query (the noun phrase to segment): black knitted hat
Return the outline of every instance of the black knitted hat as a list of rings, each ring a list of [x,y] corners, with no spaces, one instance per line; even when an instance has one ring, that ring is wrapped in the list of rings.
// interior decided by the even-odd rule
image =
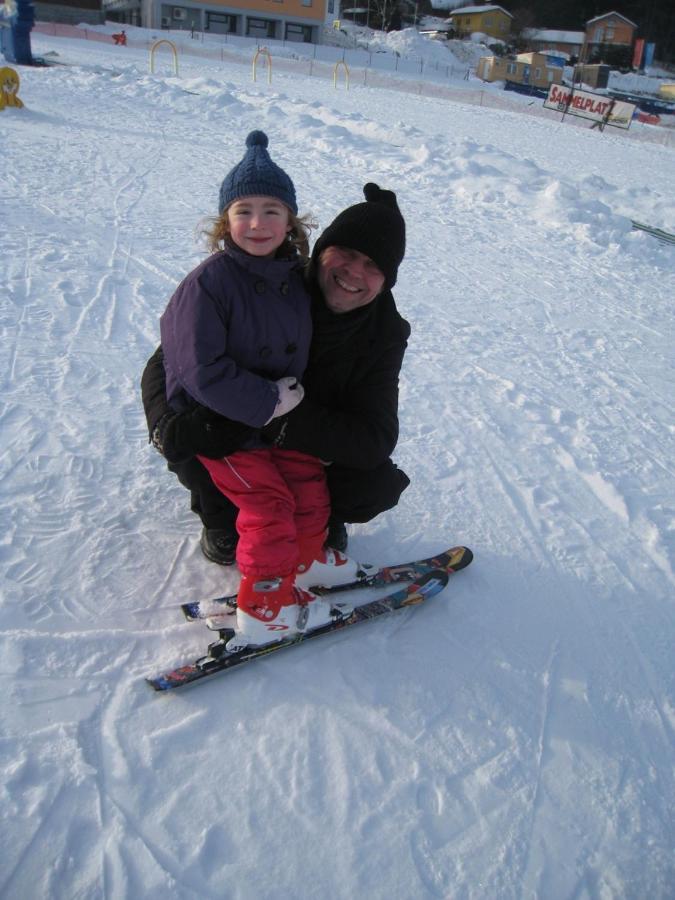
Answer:
[[[385,288],[391,288],[396,282],[398,268],[405,254],[405,222],[397,204],[395,192],[381,189],[375,183],[367,183],[363,189],[366,201],[350,207],[341,212],[323,232],[317,240],[312,253],[312,260],[315,266],[321,252],[329,246],[341,246],[359,251],[374,261],[385,277]]]

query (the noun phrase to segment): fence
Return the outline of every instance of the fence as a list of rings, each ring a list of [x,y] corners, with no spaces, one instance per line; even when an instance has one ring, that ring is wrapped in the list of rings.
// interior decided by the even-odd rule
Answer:
[[[381,59],[376,66],[372,61],[386,55],[329,46],[276,41],[264,41],[232,35],[206,35],[196,32],[162,30],[147,38],[135,36],[133,29],[127,36],[127,46],[139,49],[150,48],[157,39],[169,35],[180,53],[199,58],[216,59],[250,67],[252,56],[256,49],[267,48],[272,55],[275,71],[333,80],[336,62],[343,62],[350,68],[350,86],[359,85],[386,89],[464,104],[509,111],[536,117],[560,120],[561,113],[544,108],[541,100],[516,99],[497,91],[478,88],[454,88],[446,83],[452,76],[466,81],[470,70],[465,66],[446,67],[435,68],[422,60],[417,61],[397,58],[398,68],[387,67]],[[606,129],[606,133],[675,148],[675,122],[671,127],[639,126],[628,130]],[[112,43],[112,32],[55,23],[36,23],[33,30],[38,33]],[[567,117],[565,124],[570,127],[590,128],[588,121]]]

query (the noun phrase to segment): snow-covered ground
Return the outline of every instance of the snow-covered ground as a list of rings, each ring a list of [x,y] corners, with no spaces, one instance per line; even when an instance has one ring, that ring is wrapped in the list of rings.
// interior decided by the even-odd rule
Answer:
[[[147,51],[33,35],[33,50],[68,65],[20,70],[25,110],[4,110],[1,117],[3,239],[0,326],[2,330],[0,672],[2,676],[0,895],[4,898],[345,898],[672,898],[675,887],[675,692],[672,655],[675,638],[674,343],[675,247],[631,229],[631,218],[675,232],[675,151],[556,121],[358,86],[335,91],[331,82],[276,73],[271,87],[241,66],[182,58],[180,79],[170,76],[167,56],[149,76]],[[429,604],[168,695],[153,694],[143,677],[201,652],[208,638],[200,625],[184,623],[175,604],[234,590],[237,578],[202,558],[187,496],[148,444],[139,395],[140,372],[158,340],[158,319],[176,283],[203,256],[193,237],[199,218],[214,212],[220,179],[241,156],[245,135],[255,127],[268,132],[274,157],[295,177],[300,203],[325,225],[372,180],[396,190],[408,223],[408,250],[394,294],[413,331],[401,383],[401,437],[395,459],[413,478],[397,509],[349,532],[351,553],[364,560],[390,564],[465,542],[476,561]]]

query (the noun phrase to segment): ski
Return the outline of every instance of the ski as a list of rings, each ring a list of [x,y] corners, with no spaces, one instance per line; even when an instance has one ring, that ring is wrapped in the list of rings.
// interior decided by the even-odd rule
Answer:
[[[433,569],[444,569],[450,574],[468,566],[474,556],[467,547],[457,546],[430,558],[384,567],[351,583],[335,586],[331,588],[313,587],[312,592],[322,595],[337,593],[349,590],[373,587],[384,587],[400,582],[413,581],[422,574]],[[225,628],[227,620],[236,610],[236,594],[206,600],[180,604],[187,621],[206,619],[216,628],[221,622]]]
[[[387,614],[396,610],[419,604],[442,591],[447,584],[450,572],[445,569],[429,569],[413,583],[400,588],[386,596],[357,607],[346,617],[336,619],[331,623],[309,632],[296,634],[291,638],[256,648],[248,648],[230,654],[224,647],[234,632],[230,629],[222,629],[220,638],[208,647],[207,655],[157,676],[145,679],[157,691],[167,691],[183,686],[265,656],[282,649],[300,644],[310,639],[338,631],[350,626]]]

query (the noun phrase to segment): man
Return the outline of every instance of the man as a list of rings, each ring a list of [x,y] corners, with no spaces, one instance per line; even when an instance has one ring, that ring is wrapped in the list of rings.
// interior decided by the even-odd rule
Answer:
[[[302,379],[305,398],[291,413],[270,423],[261,432],[263,439],[274,445],[311,454],[325,461],[332,511],[326,545],[341,551],[348,545],[344,522],[365,522],[395,506],[410,480],[390,459],[398,438],[398,378],[411,328],[398,312],[391,292],[405,251],[405,224],[393,193],[370,183],[364,186],[365,202],[346,208],[317,239],[306,275],[312,299],[313,335],[308,366]],[[199,406],[177,415],[167,404],[162,351],[160,346],[148,363],[142,377],[142,397],[151,438],[183,485],[191,491],[192,507],[204,523],[200,545],[206,558],[227,566],[235,561],[237,509],[219,492],[195,454],[218,459],[239,448],[254,430]]]

